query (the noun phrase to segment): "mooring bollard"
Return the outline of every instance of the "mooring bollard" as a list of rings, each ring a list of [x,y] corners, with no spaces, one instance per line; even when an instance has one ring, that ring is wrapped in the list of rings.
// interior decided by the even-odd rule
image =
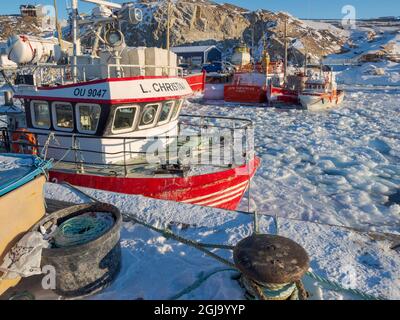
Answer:
[[[239,242],[235,248],[233,254],[236,267],[243,273],[240,279],[241,283],[251,297],[261,300],[291,300],[306,299],[307,295],[302,284],[301,280],[309,268],[309,258],[307,252],[298,244],[290,239],[274,235],[265,235],[255,234]]]

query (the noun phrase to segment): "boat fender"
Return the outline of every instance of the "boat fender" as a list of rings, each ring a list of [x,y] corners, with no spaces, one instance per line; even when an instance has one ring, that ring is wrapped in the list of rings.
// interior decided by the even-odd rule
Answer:
[[[25,129],[22,128],[12,133],[12,142],[11,146],[12,152],[17,153],[27,154],[38,155],[37,142],[35,135],[34,134],[29,132]]]

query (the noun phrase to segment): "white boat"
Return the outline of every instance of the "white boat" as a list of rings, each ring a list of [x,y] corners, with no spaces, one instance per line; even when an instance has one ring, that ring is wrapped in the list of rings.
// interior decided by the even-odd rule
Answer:
[[[311,111],[320,111],[329,109],[334,108],[338,106],[343,102],[344,98],[344,91],[337,89],[337,85],[333,71],[322,71],[322,68],[319,74],[312,73],[311,69],[308,77],[304,84],[305,88],[300,92],[298,97],[301,104],[304,109]]]

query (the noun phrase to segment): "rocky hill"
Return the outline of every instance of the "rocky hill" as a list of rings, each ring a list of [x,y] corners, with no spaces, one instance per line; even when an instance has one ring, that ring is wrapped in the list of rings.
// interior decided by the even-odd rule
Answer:
[[[172,13],[172,30],[171,37],[172,45],[203,44],[216,44],[223,48],[228,56],[233,46],[242,40],[249,45],[255,43],[256,53],[260,53],[264,35],[268,36],[268,44],[274,57],[283,57],[283,42],[284,20],[288,19],[288,31],[291,47],[289,54],[294,59],[301,59],[305,49],[316,58],[340,51],[341,47],[347,41],[347,33],[343,30],[326,23],[318,23],[304,22],[286,13],[275,13],[264,10],[259,10],[254,12],[229,4],[219,4],[206,0],[199,1],[178,0],[173,4]],[[138,3],[144,13],[144,21],[136,26],[124,24],[124,31],[129,45],[161,46],[165,44],[167,7],[165,2],[155,3],[151,0]]]
[[[16,34],[23,34],[39,36],[43,34],[43,30],[39,26],[36,19],[30,17],[12,16],[0,16],[0,41],[6,41],[11,35]]]
[[[220,4],[207,0],[175,0],[172,6],[172,25],[171,42],[172,46],[206,44],[216,44],[223,49],[225,56],[229,57],[235,45],[242,41],[249,45],[254,44],[256,56],[261,54],[263,39],[266,34],[269,49],[275,59],[283,56],[283,40],[284,20],[288,19],[288,31],[290,43],[289,57],[293,61],[302,62],[305,49],[317,59],[326,55],[338,52],[347,39],[347,33],[343,30],[328,23],[305,22],[285,13],[275,13],[264,10],[259,10],[254,12],[229,4]],[[166,40],[166,29],[167,5],[165,1],[154,2],[154,0],[141,0],[135,4],[143,10],[144,18],[140,24],[136,25],[122,24],[128,46],[165,46]],[[0,21],[0,41],[5,41],[12,33],[41,35],[42,31],[32,19],[15,16],[1,16]],[[83,35],[81,39],[91,41]],[[64,34],[68,35],[68,29]]]

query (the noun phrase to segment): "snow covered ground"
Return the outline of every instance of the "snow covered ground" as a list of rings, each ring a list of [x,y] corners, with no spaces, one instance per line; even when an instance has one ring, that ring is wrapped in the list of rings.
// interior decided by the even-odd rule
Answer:
[[[312,223],[317,221],[327,224],[344,225],[372,231],[400,234],[400,200],[391,196],[400,190],[400,129],[400,88],[346,87],[347,96],[342,108],[328,112],[314,113],[296,110],[281,110],[240,106],[217,106],[191,102],[183,113],[227,115],[254,119],[256,126],[255,145],[263,162],[253,181],[251,189],[251,210],[257,210],[262,216],[260,224],[262,232],[277,233],[276,224],[270,215],[279,217],[279,234],[291,238],[304,246],[311,257],[311,269],[320,276],[337,282],[344,287],[358,289],[366,293],[391,299],[400,299],[400,257],[398,251],[391,249],[393,241],[382,241],[342,228]],[[142,226],[126,222],[122,229],[123,266],[119,277],[113,285],[93,299],[169,299],[203,276],[227,268],[193,248],[168,239]],[[90,194],[100,200],[114,204],[124,212],[133,214],[150,224],[162,228],[170,226],[173,232],[187,238],[202,242],[233,245],[253,232],[253,216],[213,209],[85,189]],[[243,290],[232,277],[233,271],[217,272],[196,289],[180,298],[187,299],[243,299]],[[305,285],[312,299],[361,299],[357,295],[335,290],[305,276]],[[62,186],[47,184],[46,197],[76,202],[84,200],[81,195]],[[226,259],[232,259],[232,252],[225,250],[212,250]],[[242,209],[247,210],[247,199],[243,199]]]
[[[348,31],[349,43],[347,46],[347,52],[340,54],[334,54],[327,57],[327,61],[331,60],[342,61],[347,61],[346,64],[352,61],[356,64],[365,54],[374,54],[379,51],[389,55],[395,56],[400,54],[400,23],[388,23],[387,26],[381,24],[375,25],[371,21],[371,25],[366,24],[358,25],[355,30]],[[363,63],[359,66],[355,65],[350,66],[346,69],[338,74],[337,81],[342,84],[352,85],[356,84],[361,85],[369,85],[392,86],[400,85],[400,64],[386,60],[379,62],[373,62]]]
[[[226,266],[195,249],[164,237],[140,225],[125,222],[121,233],[122,243],[122,269],[117,279],[107,290],[91,298],[96,299],[169,299],[194,283],[200,278],[211,273],[217,272],[195,290],[181,296],[182,299],[243,299],[244,292],[236,280],[232,279],[234,271],[216,272],[226,269]],[[390,249],[390,242],[373,240],[367,236],[340,228],[335,228],[309,223],[292,221],[282,218],[278,222],[280,235],[286,236],[303,245],[310,255],[312,271],[321,276],[339,283],[346,288],[358,289],[368,294],[393,299],[400,299],[400,257],[396,251]],[[88,194],[98,199],[115,205],[123,212],[132,215],[149,224],[161,229],[169,227],[174,233],[186,238],[204,243],[233,245],[253,232],[253,217],[246,214],[145,198],[140,196],[116,194],[97,190],[82,189]],[[307,276],[304,280],[306,288],[311,294],[311,299],[360,299],[360,297],[351,293],[333,290]],[[78,203],[89,200],[80,194],[66,186],[46,184],[46,197]],[[272,217],[262,216],[260,222],[260,232],[277,233],[276,225]],[[216,249],[212,252],[232,261],[232,251]]]
[[[371,63],[366,63],[360,66],[354,66],[346,68],[345,70],[338,73],[336,78],[338,83],[343,84],[351,85],[358,84],[362,85],[389,86],[400,86],[400,64],[388,61],[381,61],[383,62]]]
[[[346,98],[341,108],[329,112],[315,113],[297,110],[282,110],[248,107],[209,106],[194,102],[183,112],[201,114],[222,114],[253,119],[256,125],[255,142],[257,153],[262,159],[262,165],[256,174],[251,187],[251,209],[261,213],[306,220],[400,233],[400,204],[392,201],[392,195],[397,193],[400,187],[400,88],[353,87],[347,88]],[[244,199],[242,209],[247,209],[247,203]]]

